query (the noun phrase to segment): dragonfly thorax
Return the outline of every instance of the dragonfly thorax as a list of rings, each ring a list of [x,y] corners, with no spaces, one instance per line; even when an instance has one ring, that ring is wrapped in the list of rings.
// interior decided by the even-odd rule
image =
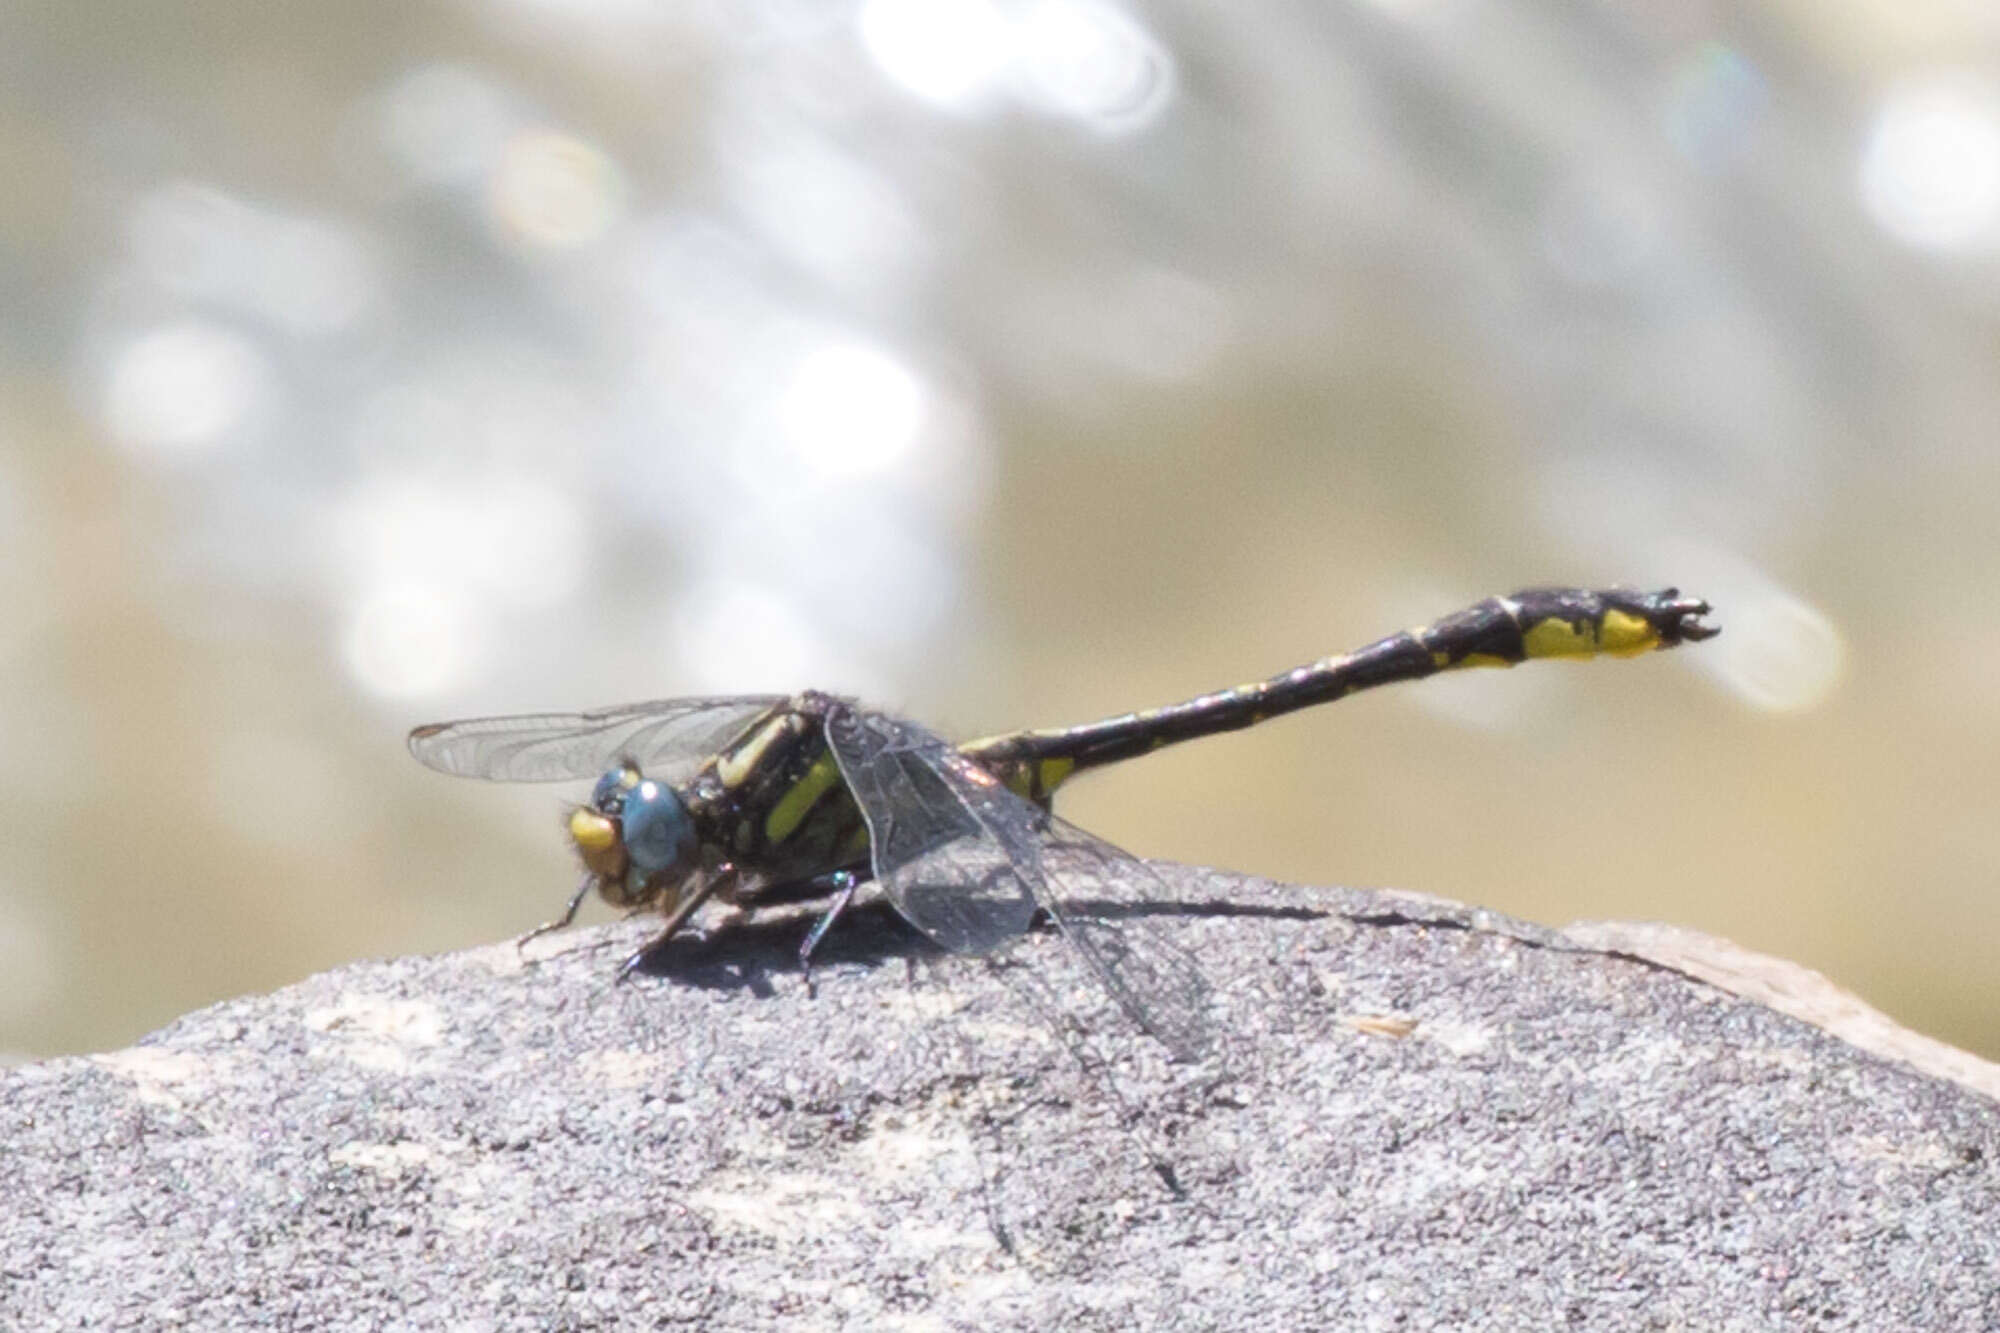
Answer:
[[[637,905],[651,899],[656,881],[680,877],[694,866],[700,841],[687,807],[672,786],[645,778],[636,764],[628,761],[605,773],[596,784],[590,803],[576,808],[569,819],[569,834],[587,868],[597,877],[600,894],[617,906]]]

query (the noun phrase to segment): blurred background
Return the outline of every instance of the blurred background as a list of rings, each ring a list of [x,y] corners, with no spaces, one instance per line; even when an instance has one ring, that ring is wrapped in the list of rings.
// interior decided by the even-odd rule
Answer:
[[[213,1],[0,7],[0,1049],[18,1058],[122,1045],[193,1007],[356,959],[501,940],[554,913],[574,880],[560,825],[569,791],[450,781],[409,761],[402,737],[417,722],[711,691],[838,688],[963,735],[1081,721],[1255,678],[1532,582],[1680,584],[1717,604],[1721,639],[1637,661],[1440,677],[1183,749],[1079,783],[1064,812],[1134,851],[1298,880],[1422,889],[1556,924],[1580,917],[1663,918],[1808,963],[1914,1026],[1999,1057],[2000,560],[2000,10],[1982,0],[1520,0],[1264,0],[1226,5],[1102,0],[480,0],[299,6]]]

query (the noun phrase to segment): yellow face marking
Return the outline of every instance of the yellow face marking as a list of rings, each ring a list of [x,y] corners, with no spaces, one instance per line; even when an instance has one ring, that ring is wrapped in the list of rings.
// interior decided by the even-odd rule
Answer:
[[[1604,615],[1600,633],[1601,651],[1617,656],[1636,656],[1658,646],[1659,634],[1657,628],[1642,617],[1615,608]]]
[[[594,809],[586,806],[573,810],[568,821],[568,832],[586,868],[607,884],[621,879],[625,872],[626,860],[617,827],[610,819]]]
[[[796,831],[817,802],[830,790],[840,783],[839,768],[831,753],[823,753],[800,779],[792,785],[772,807],[765,821],[764,831],[766,839],[773,843],[782,842]]]
[[[737,747],[719,759],[716,770],[717,776],[726,789],[734,790],[740,787],[756,769],[771,746],[786,736],[789,730],[789,714],[771,719]]]
[[[1052,792],[1075,771],[1075,760],[1067,757],[1043,760],[1037,780],[1043,796]]]
[[[599,812],[588,807],[579,807],[572,812],[568,822],[568,831],[576,846],[583,852],[601,852],[615,845],[618,840],[617,831],[611,820]]]

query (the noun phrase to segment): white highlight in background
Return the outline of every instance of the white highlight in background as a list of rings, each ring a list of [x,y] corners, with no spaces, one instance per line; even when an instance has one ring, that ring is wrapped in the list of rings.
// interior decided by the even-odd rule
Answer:
[[[414,580],[385,584],[363,595],[350,610],[343,636],[343,656],[351,674],[363,688],[380,697],[408,699],[440,695],[465,683],[480,653],[481,632],[465,612],[463,601],[439,586]]]
[[[253,415],[269,390],[265,359],[253,343],[231,330],[192,319],[135,337],[113,355],[104,388],[102,410],[106,427],[117,440],[134,450],[159,455],[193,455],[218,446]]]
[[[189,300],[250,315],[289,335],[301,337],[343,334],[358,325],[378,307],[383,297],[372,246],[361,229],[254,205],[221,189],[179,180],[157,188],[139,201],[126,220],[127,242],[138,270],[159,287]]]
[[[783,393],[778,407],[780,430],[797,456],[827,477],[853,477],[890,472],[907,458],[917,442],[926,415],[927,396],[918,378],[899,362],[879,350],[859,343],[834,343],[812,351],[802,359]]]
[[[826,683],[829,649],[798,605],[769,587],[727,576],[715,576],[691,583],[677,601],[671,618],[668,645],[684,664],[687,678],[695,689],[784,692]]]
[[[1126,132],[1152,122],[1173,97],[1174,62],[1165,48],[1121,9],[1097,0],[1043,0],[1015,14],[985,0],[866,0],[858,20],[863,46],[883,75],[921,100],[962,113],[983,110],[1009,94],[1025,104],[1108,133]]]
[[[334,516],[335,551],[346,586],[373,589],[420,569],[432,585],[483,605],[532,610],[550,606],[572,595],[587,575],[590,555],[589,536],[579,502],[553,485],[524,476],[500,475],[461,483],[390,475],[373,480],[344,500]]]
[[[489,223],[500,239],[533,249],[566,250],[581,248],[602,238],[622,216],[626,191],[622,174],[609,156],[585,141],[547,129],[520,134],[507,143],[488,184],[487,207]]]
[[[1173,98],[1174,65],[1166,50],[1124,13],[1093,0],[1043,0],[1022,17],[1014,42],[1018,72],[1027,100],[1050,111],[1108,133],[1129,132],[1152,122]]]
[[[380,145],[411,179],[437,186],[469,186],[484,178],[498,159],[518,118],[509,98],[483,76],[456,64],[432,64],[416,69],[385,90],[376,104],[375,137]]]
[[[1990,247],[2000,240],[2000,89],[1991,81],[1959,73],[1908,82],[1891,90],[1881,101],[1862,153],[1858,183],[1864,205],[1879,225],[1903,243],[1923,249],[1952,250]]]
[[[865,49],[885,76],[922,100],[950,109],[971,110],[991,96],[1009,61],[1010,23],[990,0],[867,0],[859,15],[859,31]]]

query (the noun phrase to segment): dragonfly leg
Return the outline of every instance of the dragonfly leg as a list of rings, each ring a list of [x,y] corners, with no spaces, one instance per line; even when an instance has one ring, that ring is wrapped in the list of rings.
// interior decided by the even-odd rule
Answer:
[[[705,878],[701,884],[681,899],[656,935],[627,958],[618,969],[615,982],[622,983],[628,979],[631,973],[652,961],[678,933],[694,913],[717,889],[729,876],[719,874]]]
[[[810,885],[832,895],[832,901],[805,938],[798,951],[799,963],[809,997],[816,997],[816,989],[812,974],[812,955],[833,925],[850,905],[860,883],[859,877],[844,869],[814,879]]]
[[[517,939],[517,949],[523,949],[527,944],[543,935],[565,928],[572,924],[579,911],[581,902],[597,883],[597,876],[593,873],[586,875],[568,902],[565,911],[559,917],[540,925]]]

